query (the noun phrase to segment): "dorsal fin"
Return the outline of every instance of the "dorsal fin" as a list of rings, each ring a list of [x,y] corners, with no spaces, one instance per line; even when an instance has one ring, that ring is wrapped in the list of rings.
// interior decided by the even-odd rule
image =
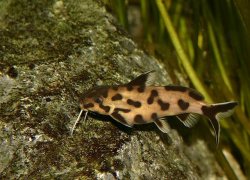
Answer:
[[[193,113],[183,113],[185,114],[181,114],[177,115],[177,117],[186,127],[190,127],[189,128],[194,126],[198,121],[200,117],[200,115]]]
[[[164,133],[168,133],[170,128],[169,127],[169,126],[165,118],[158,118],[160,119],[155,119],[154,122],[160,130]]]
[[[150,71],[149,71],[140,75],[128,83],[127,85],[136,86],[149,86],[153,84],[155,80],[155,72],[156,71],[152,70]]]

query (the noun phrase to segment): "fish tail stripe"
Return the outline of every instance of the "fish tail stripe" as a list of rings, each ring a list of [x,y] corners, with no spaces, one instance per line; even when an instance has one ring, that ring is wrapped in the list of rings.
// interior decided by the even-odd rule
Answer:
[[[211,124],[214,130],[217,145],[219,144],[220,128],[219,120],[222,119],[226,118],[232,115],[234,111],[234,110],[238,103],[236,102],[227,102],[225,103],[221,103],[215,104],[208,106],[202,106],[201,111],[202,109],[203,114],[208,117]]]

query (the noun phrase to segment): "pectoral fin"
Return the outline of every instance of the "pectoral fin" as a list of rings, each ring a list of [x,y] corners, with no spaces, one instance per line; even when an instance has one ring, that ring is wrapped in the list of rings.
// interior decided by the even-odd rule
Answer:
[[[132,124],[127,123],[130,121],[127,121],[125,117],[123,115],[122,116],[120,112],[114,111],[111,115],[111,117],[117,121],[118,122],[128,127],[132,127],[134,125]]]

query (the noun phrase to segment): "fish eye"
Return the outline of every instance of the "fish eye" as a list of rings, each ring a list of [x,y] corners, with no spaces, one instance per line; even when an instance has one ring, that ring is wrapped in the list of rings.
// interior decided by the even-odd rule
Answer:
[[[103,102],[103,99],[100,97],[94,97],[93,99],[95,102],[99,104]]]

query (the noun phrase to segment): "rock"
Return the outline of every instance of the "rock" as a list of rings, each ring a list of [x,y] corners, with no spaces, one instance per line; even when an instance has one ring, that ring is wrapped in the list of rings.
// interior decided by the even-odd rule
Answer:
[[[50,179],[54,178],[67,179],[79,178],[84,179],[197,179],[223,177],[224,174],[207,148],[204,142],[200,140],[190,146],[186,145],[175,129],[169,129],[169,135],[160,133],[154,125],[137,126],[131,130],[115,122],[109,117],[91,114],[86,123],[79,123],[73,136],[68,135],[72,126],[79,112],[79,96],[90,88],[97,85],[108,84],[108,85],[125,83],[143,72],[154,69],[157,73],[158,84],[170,84],[171,80],[167,73],[158,61],[142,52],[123,30],[119,29],[113,17],[107,13],[101,2],[90,0],[49,1],[7,0],[0,2],[0,130],[0,174],[1,179]]]

